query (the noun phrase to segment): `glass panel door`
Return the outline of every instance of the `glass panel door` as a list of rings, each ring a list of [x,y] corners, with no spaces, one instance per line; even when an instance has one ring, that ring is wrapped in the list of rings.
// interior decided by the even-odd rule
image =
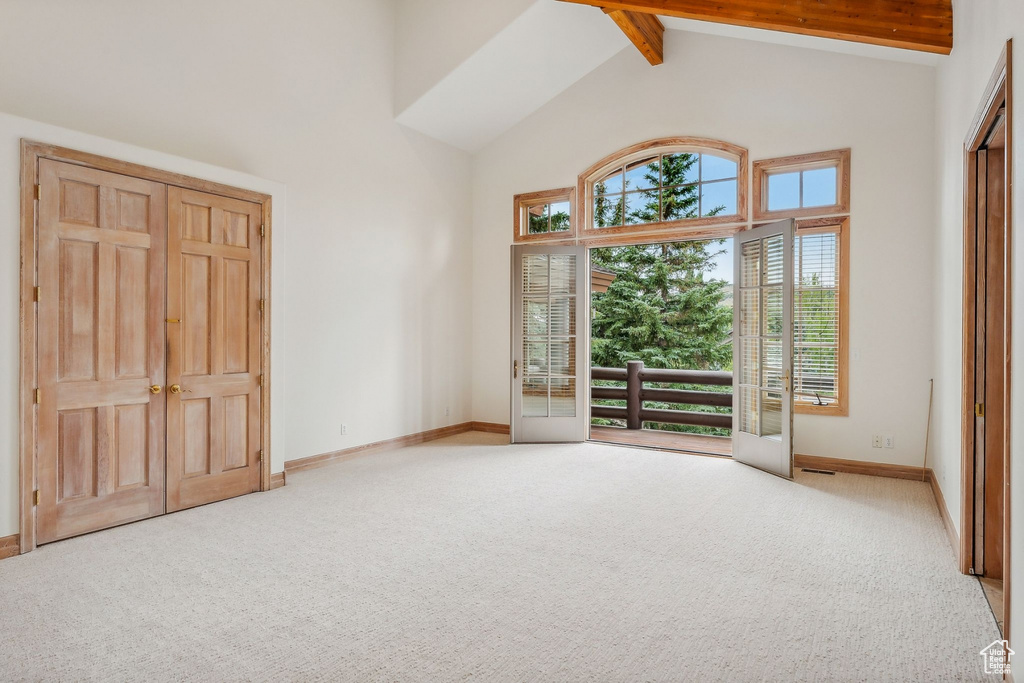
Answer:
[[[551,246],[513,246],[512,259],[512,396],[511,434],[513,442],[550,442],[581,441],[585,438],[587,381],[585,361],[587,284],[588,261],[585,247]]]
[[[790,219],[740,233],[734,238],[736,296],[734,311],[734,408],[733,455],[736,460],[791,479],[793,468],[792,427],[793,405],[792,379],[793,373],[793,242],[795,222]]]

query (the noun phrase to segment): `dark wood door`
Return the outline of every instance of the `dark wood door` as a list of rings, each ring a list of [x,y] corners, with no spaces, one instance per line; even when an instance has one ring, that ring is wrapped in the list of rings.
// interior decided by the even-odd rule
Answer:
[[[995,579],[1003,579],[1003,524],[1005,459],[1004,406],[1006,348],[1005,343],[1005,196],[1005,149],[991,146],[977,153],[977,236],[975,246],[975,363],[974,510],[974,570],[976,574]]]

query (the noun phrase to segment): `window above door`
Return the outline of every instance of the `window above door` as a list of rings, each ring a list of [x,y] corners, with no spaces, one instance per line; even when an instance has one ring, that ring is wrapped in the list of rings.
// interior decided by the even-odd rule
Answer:
[[[554,241],[569,239],[575,236],[575,187],[564,188],[516,195],[514,199],[515,210],[513,242]]]
[[[747,219],[747,153],[745,149],[720,141],[700,138],[678,137],[653,140],[637,144],[609,155],[586,170],[578,178],[577,195],[580,199],[577,223],[579,236],[592,238],[620,234],[648,234],[744,223]]]
[[[756,161],[753,165],[753,200],[755,220],[773,220],[777,218],[823,216],[849,213],[850,199],[850,149],[846,149]]]

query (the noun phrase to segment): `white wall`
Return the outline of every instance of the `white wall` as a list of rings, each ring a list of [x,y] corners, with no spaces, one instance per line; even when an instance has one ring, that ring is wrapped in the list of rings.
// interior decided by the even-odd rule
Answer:
[[[508,423],[509,257],[513,194],[573,185],[578,173],[608,153],[646,139],[674,135],[691,135],[722,139],[748,148],[753,159],[852,147],[850,417],[796,416],[796,452],[825,456],[911,465],[922,465],[931,361],[932,258],[929,247],[934,221],[934,70],[928,67],[669,30],[666,34],[666,64],[652,69],[634,49],[621,52],[474,157],[474,246],[473,353],[474,420]],[[894,434],[894,450],[871,449],[872,433]]]
[[[1016,52],[1013,67],[1016,72],[1016,117],[1013,133],[1014,140],[1024,139],[1024,117],[1020,116],[1022,95],[1020,75],[1024,70],[1024,5],[1017,0],[992,0],[982,3],[954,0],[954,51],[938,68],[936,105],[938,217],[932,240],[935,262],[934,319],[936,404],[933,440],[935,447],[934,467],[954,523],[960,527],[960,454],[963,240],[963,143],[1005,41],[1014,37]],[[1020,549],[1024,540],[1024,466],[1018,460],[1019,444],[1024,437],[1024,383],[1017,379],[1012,383],[1011,512],[1013,524],[1011,537],[1012,579],[1018,587],[1024,582],[1024,555]],[[1017,329],[1012,340],[1011,363],[1018,373],[1024,365],[1024,336],[1019,333],[1024,316],[1024,280],[1017,265],[1024,259],[1024,241],[1018,238],[1021,212],[1024,208],[1024,184],[1020,183],[1021,152],[1019,143],[1014,142],[1014,204],[1012,272],[1013,302],[1012,320]],[[1024,627],[1024,599],[1014,599],[1010,612],[1012,647],[1020,643]]]
[[[537,0],[471,55],[452,69],[426,92],[396,116],[400,123],[471,153],[476,152],[628,45],[628,39],[600,10],[552,0]],[[442,41],[454,26],[445,26],[430,43]],[[423,50],[419,60],[428,64],[435,61],[431,50]],[[454,45],[463,42],[460,35],[449,39]]]
[[[396,114],[404,110],[439,82],[450,72],[468,59],[511,22],[537,1],[535,0],[398,0],[395,33],[396,62],[395,95]]]
[[[18,277],[17,138],[22,135],[258,189],[275,189],[273,470],[280,471],[283,461],[470,420],[470,281],[471,237],[469,156],[397,125],[393,120],[394,2],[376,0],[301,0],[294,2],[228,0],[151,3],[117,0],[69,3],[58,0],[3,0],[0,4],[0,111],[120,142],[116,143],[6,116],[0,122],[0,372],[0,536],[17,533],[17,377]],[[287,188],[287,224],[275,198]],[[340,422],[349,424],[348,436],[340,436]]]

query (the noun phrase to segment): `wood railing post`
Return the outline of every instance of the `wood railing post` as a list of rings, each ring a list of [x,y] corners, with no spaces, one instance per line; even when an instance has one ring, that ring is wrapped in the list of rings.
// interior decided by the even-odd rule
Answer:
[[[643,361],[627,361],[627,378],[626,382],[627,398],[627,414],[626,425],[627,429],[638,430],[642,428],[641,413],[642,404],[641,397],[642,381],[641,383],[640,374],[644,367]]]

